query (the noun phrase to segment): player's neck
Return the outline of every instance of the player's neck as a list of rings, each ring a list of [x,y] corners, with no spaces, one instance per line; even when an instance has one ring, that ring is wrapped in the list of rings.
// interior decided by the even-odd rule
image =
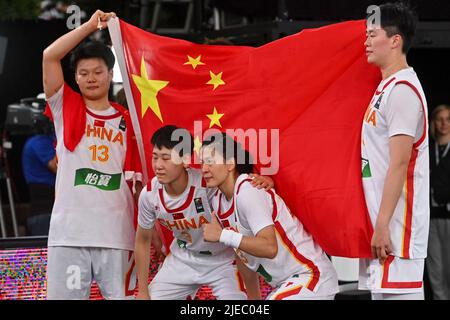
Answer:
[[[164,185],[164,188],[167,193],[171,196],[176,196],[174,197],[181,195],[186,189],[188,185],[188,172],[184,170],[183,174],[181,174],[179,178],[172,182]]]
[[[92,109],[94,110],[101,111],[108,109],[110,106],[110,104],[107,96],[104,97],[100,99],[92,100],[85,97],[83,97],[86,105],[87,106]]]
[[[380,70],[382,75],[382,79],[384,80],[403,69],[409,68],[409,65],[407,64],[406,57],[405,55],[400,56],[400,57],[393,60],[380,67]]]
[[[448,135],[442,135],[438,136],[436,140],[439,146],[440,145],[445,145],[449,143],[450,141],[450,134],[446,134]]]
[[[228,201],[229,201],[233,198],[234,194],[234,189],[237,179],[238,175],[234,172],[230,172],[226,179],[219,187],[219,188],[221,191],[225,196]]]

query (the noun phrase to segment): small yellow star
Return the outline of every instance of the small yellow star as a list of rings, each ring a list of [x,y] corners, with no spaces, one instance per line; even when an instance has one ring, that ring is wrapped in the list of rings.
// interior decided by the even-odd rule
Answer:
[[[141,94],[141,114],[142,118],[150,107],[158,118],[163,122],[162,116],[157,98],[158,92],[162,89],[168,85],[169,81],[155,80],[150,80],[148,77],[144,59],[142,55],[140,75],[132,75],[132,79],[138,88]]]
[[[194,150],[198,155],[200,154],[200,150],[202,146],[202,144],[198,136],[196,136],[194,142]]]
[[[216,107],[214,107],[213,114],[207,114],[207,117],[211,120],[210,123],[209,128],[210,128],[214,125],[216,125],[222,128],[222,126],[220,122],[220,120],[223,116],[225,114],[221,114],[217,112]]]
[[[188,60],[188,61],[183,64],[186,65],[191,65],[193,67],[194,71],[198,65],[205,65],[205,63],[201,62],[201,55],[200,55],[196,58],[195,59],[188,55],[187,54]]]
[[[220,74],[215,75],[211,70],[210,73],[211,80],[210,80],[205,84],[210,84],[214,86],[213,90],[214,90],[220,85],[225,85],[225,82],[221,79],[223,72],[218,73]]]

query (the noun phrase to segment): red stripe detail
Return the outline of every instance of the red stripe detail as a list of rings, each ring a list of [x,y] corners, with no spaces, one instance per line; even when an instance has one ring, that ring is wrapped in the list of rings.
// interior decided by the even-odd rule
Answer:
[[[395,77],[393,78],[386,83],[383,87],[381,91],[376,90],[375,94],[377,95],[381,94],[386,87],[396,79]]]
[[[228,218],[234,211],[234,199],[233,197],[231,208],[230,206],[229,210],[222,214],[221,205],[221,200],[223,195],[222,192],[219,196],[218,205],[218,210],[217,214],[220,219],[222,220]]]
[[[281,237],[282,240],[296,258],[297,260],[306,265],[312,270],[312,279],[309,283],[307,287],[309,290],[313,291],[320,278],[320,272],[317,266],[310,260],[305,257],[299,252],[294,244],[290,240],[284,230],[279,221],[274,221],[276,229]]]
[[[268,192],[270,195],[273,203],[273,207],[272,220],[275,222],[276,219],[278,214],[277,210],[277,206],[276,202],[275,195],[272,189],[269,190],[265,192]]]
[[[274,299],[275,300],[282,300],[287,297],[297,294],[301,291],[303,287],[301,285],[300,287],[284,292],[277,295],[276,296]]]
[[[147,191],[151,191],[152,190],[151,179],[147,184]]]
[[[253,180],[251,179],[243,179],[245,180],[241,181],[237,189],[236,196],[239,192],[241,187],[244,182],[250,182]]]
[[[130,282],[131,280],[131,276],[133,272],[135,265],[135,261],[133,256],[133,261],[131,266],[126,275],[125,282],[125,296],[133,296],[134,294],[134,289],[130,290],[129,289]]]
[[[426,136],[427,130],[427,123],[425,114],[425,106],[422,97],[419,92],[417,88],[411,83],[405,80],[401,80],[403,81],[398,81],[395,85],[401,84],[405,84],[409,86],[416,94],[419,98],[421,102],[422,106],[422,109],[424,117],[423,126],[424,124],[423,131],[421,138],[415,143],[414,143],[413,147],[416,148],[423,142]]]
[[[206,181],[203,177],[201,180],[201,186],[204,188],[208,187],[207,186]]]
[[[120,114],[122,113],[118,112],[117,113],[110,115],[106,116],[102,115],[98,115],[94,113],[87,108],[86,107],[86,112],[93,117],[99,119],[105,120],[109,120],[114,119],[122,115]]]
[[[406,214],[404,230],[403,244],[402,257],[408,259],[410,258],[410,253],[409,255],[410,247],[411,233],[412,227],[412,223],[414,195],[414,174],[415,166],[418,155],[418,150],[413,148],[407,171],[407,179],[406,184],[407,182],[406,199]]]
[[[159,190],[159,195],[162,203],[165,209],[168,213],[173,213],[181,211],[184,211],[191,203],[193,199],[195,191],[195,187],[191,185],[190,189],[186,202],[181,206],[178,208],[173,209],[169,209],[166,205],[164,199],[163,190],[161,187]]]
[[[402,84],[408,85],[416,94],[421,102],[423,114],[423,131],[422,135],[418,141],[413,144],[413,148],[410,161],[408,166],[407,177],[407,183],[406,214],[404,232],[403,244],[402,257],[409,259],[410,257],[409,251],[410,249],[411,232],[412,228],[412,211],[414,199],[414,173],[416,161],[418,156],[418,152],[417,148],[425,139],[427,131],[427,126],[425,105],[421,96],[418,89],[410,82],[405,80],[397,81],[395,85]]]
[[[390,282],[388,281],[389,271],[389,267],[393,260],[394,260],[394,256],[390,255],[385,262],[383,268],[383,276],[382,281],[381,288],[387,288],[402,289],[417,288],[421,288],[422,286],[422,281],[412,282]]]
[[[247,293],[246,289],[245,284],[242,277],[241,276],[239,271],[236,271],[236,275],[238,280],[239,290],[242,292]]]

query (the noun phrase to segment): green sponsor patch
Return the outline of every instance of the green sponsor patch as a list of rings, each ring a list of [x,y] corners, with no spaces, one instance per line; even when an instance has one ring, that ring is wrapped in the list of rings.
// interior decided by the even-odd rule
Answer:
[[[118,190],[120,187],[121,178],[122,174],[121,173],[115,174],[108,174],[104,173],[88,168],[82,168],[76,170],[74,186],[82,185],[86,185],[96,187],[99,189],[107,191]]]
[[[372,176],[371,173],[369,161],[366,159],[362,158],[362,176],[363,178],[367,178]]]
[[[262,265],[259,265],[259,266],[257,270],[257,274],[258,273],[264,278],[266,282],[270,282],[272,281],[272,277],[265,269]]]

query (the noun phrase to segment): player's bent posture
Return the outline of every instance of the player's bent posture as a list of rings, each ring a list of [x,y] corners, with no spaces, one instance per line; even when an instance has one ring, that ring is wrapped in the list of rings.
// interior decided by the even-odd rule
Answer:
[[[203,238],[203,226],[211,221],[211,213],[210,204],[217,190],[208,188],[202,177],[200,170],[189,167],[193,145],[192,137],[188,131],[169,125],[158,129],[152,137],[151,141],[153,145],[152,166],[155,176],[149,184],[142,190],[139,200],[138,228],[136,235],[135,249],[139,288],[138,299],[182,299],[193,298],[198,289],[203,285],[209,285],[214,295],[220,300],[241,299],[247,299],[236,269],[233,265],[235,258],[234,251],[222,244],[205,242]],[[153,231],[152,229],[156,221],[173,232],[174,240],[169,248],[171,252],[165,259],[162,266],[148,287],[150,255],[150,247]],[[260,292],[249,292],[249,298],[257,298]]]
[[[359,288],[371,290],[373,299],[423,299],[423,288],[422,284],[424,265],[427,249],[429,222],[429,166],[427,124],[427,108],[425,96],[420,83],[415,72],[407,63],[406,55],[410,47],[415,30],[416,20],[411,10],[403,4],[394,3],[380,5],[381,26],[370,24],[368,18],[366,48],[368,62],[380,67],[382,79],[367,110],[362,127],[362,175],[365,198],[374,230],[371,243],[374,259],[361,259]]]
[[[213,223],[204,226],[204,240],[214,243],[221,243],[234,248],[242,263],[241,267],[243,276],[257,278],[257,271],[274,289],[267,298],[275,300],[320,299],[332,300],[338,291],[337,275],[331,262],[320,247],[304,229],[300,221],[291,213],[282,199],[272,190],[259,190],[250,186],[248,176],[253,170],[249,154],[230,137],[223,133],[205,139],[202,149],[202,172],[208,187],[218,187],[219,191],[213,202],[213,207],[217,217],[214,214]]]
[[[96,30],[99,24],[105,28],[107,20],[115,14],[98,11],[85,24],[58,39],[43,52],[43,81],[44,89],[55,127],[57,142],[56,150],[58,161],[58,170],[56,180],[56,196],[51,218],[48,243],[47,299],[88,299],[92,280],[96,281],[105,299],[122,299],[133,296],[135,285],[133,248],[135,232],[133,222],[134,211],[133,197],[125,178],[140,172],[140,167],[133,168],[138,157],[132,152],[136,150],[133,140],[133,133],[128,111],[121,106],[108,101],[108,95],[114,62],[114,56],[107,46],[95,42],[80,46],[73,52],[72,59],[76,80],[82,95],[73,91],[64,81],[61,65],[61,60],[85,38]]]

